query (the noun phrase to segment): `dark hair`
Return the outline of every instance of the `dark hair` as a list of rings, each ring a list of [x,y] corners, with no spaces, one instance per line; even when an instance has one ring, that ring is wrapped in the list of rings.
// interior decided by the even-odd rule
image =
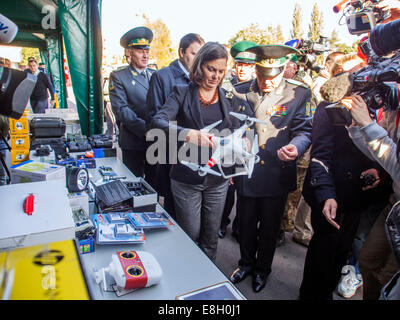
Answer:
[[[180,41],[178,50],[181,49],[184,53],[188,47],[193,43],[196,42],[202,45],[204,44],[204,40],[203,39],[200,35],[193,33],[189,33],[182,37]]]
[[[328,55],[326,59],[325,63],[329,63],[334,62],[338,59],[345,55],[345,53],[344,52],[336,51],[337,52],[333,52]]]
[[[28,63],[31,62],[35,62],[37,65],[38,63],[34,57],[29,57],[28,59]]]
[[[191,67],[190,74],[190,79],[199,86],[203,79],[203,72],[201,68],[206,62],[218,59],[224,59],[228,60],[228,53],[225,47],[217,42],[207,42],[198,52],[195,57]]]

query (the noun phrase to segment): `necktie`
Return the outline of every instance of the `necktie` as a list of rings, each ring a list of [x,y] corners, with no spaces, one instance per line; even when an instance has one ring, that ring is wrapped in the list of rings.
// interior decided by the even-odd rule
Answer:
[[[141,77],[142,75],[146,81],[146,83],[148,83],[148,79],[146,71],[144,71],[141,73]]]

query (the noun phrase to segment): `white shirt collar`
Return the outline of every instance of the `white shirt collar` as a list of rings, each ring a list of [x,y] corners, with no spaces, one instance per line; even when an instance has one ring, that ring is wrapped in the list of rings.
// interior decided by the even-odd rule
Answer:
[[[189,73],[185,67],[178,58],[178,64],[182,70],[186,75],[189,79]]]

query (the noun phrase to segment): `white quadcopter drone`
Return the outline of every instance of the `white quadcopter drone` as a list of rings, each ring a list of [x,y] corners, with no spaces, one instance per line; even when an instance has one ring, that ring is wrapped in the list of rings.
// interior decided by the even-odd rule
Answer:
[[[185,161],[179,161],[184,165],[185,165],[194,171],[197,171],[200,176],[204,176],[207,174],[221,176],[226,179],[241,175],[246,175],[251,179],[255,163],[260,162],[260,157],[257,155],[259,151],[258,142],[258,136],[255,135],[253,143],[250,152],[247,151],[247,144],[243,137],[248,128],[252,126],[256,122],[266,124],[266,122],[241,114],[233,112],[230,112],[231,115],[245,122],[240,128],[234,131],[231,135],[224,137],[212,137],[211,140],[214,144],[216,148],[207,164],[203,166]],[[237,163],[243,164],[245,170],[227,176],[222,169],[222,164],[231,166]],[[203,132],[208,132],[222,122],[221,120],[201,130]],[[218,166],[219,172],[212,169],[214,166]]]

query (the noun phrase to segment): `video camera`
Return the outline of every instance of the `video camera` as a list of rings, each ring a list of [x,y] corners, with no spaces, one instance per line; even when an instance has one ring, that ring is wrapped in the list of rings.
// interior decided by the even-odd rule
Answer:
[[[354,73],[344,72],[333,77],[322,86],[320,91],[321,95],[325,100],[335,104],[326,107],[329,117],[334,125],[350,125],[352,121],[350,113],[346,108],[338,103],[341,99],[352,94],[358,94],[363,98],[367,105],[372,116],[375,116],[377,110],[381,108],[396,110],[395,109],[399,108],[400,99],[398,82],[400,84],[400,52],[396,52],[400,47],[400,19],[390,23],[377,26],[371,31],[370,40],[362,44],[362,51],[368,58],[368,65]],[[386,55],[392,52],[391,56],[384,57],[375,53],[382,53]]]
[[[18,70],[0,66],[0,114],[16,119],[19,119],[22,115],[26,107],[36,83],[38,77]],[[7,44],[12,42],[18,32],[18,28],[12,21],[0,14],[0,44],[5,43]]]
[[[317,56],[323,54],[329,50],[329,46],[327,40],[329,38],[321,36],[318,41],[307,40],[303,39],[294,39],[289,41],[285,43],[285,45],[293,47],[299,50],[302,53],[299,55],[297,55],[298,63],[301,66],[306,70],[311,70],[316,72],[320,72],[324,68],[317,64]]]
[[[368,33],[379,23],[385,20],[391,16],[390,10],[383,10],[375,6],[383,0],[345,0],[338,3],[333,9],[335,13],[341,12],[343,5],[343,15],[340,20],[340,21],[345,17],[347,27],[350,34],[354,35],[358,35]]]

